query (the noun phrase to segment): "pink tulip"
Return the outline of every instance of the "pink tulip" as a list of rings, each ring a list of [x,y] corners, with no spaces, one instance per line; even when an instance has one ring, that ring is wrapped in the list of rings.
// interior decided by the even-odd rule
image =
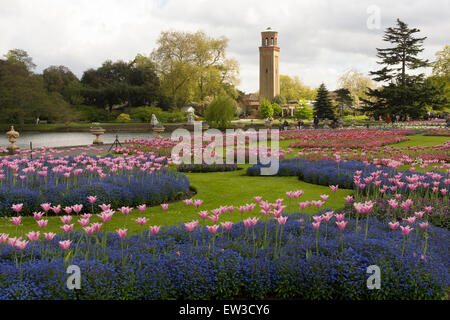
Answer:
[[[118,209],[116,209],[125,215],[128,215],[132,210],[134,208],[130,207],[126,206],[127,207],[122,207]]]
[[[144,217],[140,217],[142,218],[137,218],[135,221],[140,225],[145,225],[148,221],[148,219]]]
[[[48,220],[38,220],[36,221],[39,227],[44,228],[47,226],[48,222]]]
[[[400,226],[401,231],[404,235],[408,235],[413,229],[414,231],[414,228],[410,228],[409,226],[402,227],[404,226]]]
[[[15,242],[15,247],[20,250],[24,250],[26,247],[28,243],[28,241],[24,241],[18,240]]]
[[[342,231],[344,230],[348,222],[349,221],[336,221],[335,223],[337,224],[338,228]]]
[[[51,204],[49,203],[45,203],[41,204],[42,209],[46,212],[48,212],[50,210]]]
[[[329,196],[330,195],[324,195],[326,194],[320,196],[320,197],[324,202],[328,200]]]
[[[313,201],[313,204],[318,208],[319,208],[326,202],[319,200],[317,201]]]
[[[149,229],[152,234],[156,234],[159,233],[160,229],[160,226],[150,226]]]
[[[61,210],[61,206],[59,205],[57,206],[55,206],[51,207],[51,210],[56,214],[58,214]]]
[[[13,248],[18,240],[19,242],[21,238],[11,237],[7,240],[9,246],[13,246]]]
[[[73,211],[72,207],[66,207],[63,209],[66,214],[69,214]]]
[[[127,229],[119,229],[117,230],[116,231],[117,235],[122,239],[126,237],[127,235]]]
[[[137,208],[140,212],[144,212],[146,209],[146,204],[141,204],[143,205],[139,205]]]
[[[337,192],[338,190],[338,185],[331,185],[329,186],[330,188],[333,192]]]
[[[281,225],[285,225],[286,222],[288,218],[287,216],[283,216],[285,217],[281,217],[277,218],[278,223]]]
[[[423,211],[419,211],[414,213],[417,218],[420,219],[423,217],[424,213]]]
[[[72,206],[74,212],[78,214],[82,210],[83,206],[82,204],[76,204]]]
[[[53,240],[53,238],[57,235],[54,233],[50,232],[48,233],[44,233],[44,236],[47,241],[49,241]]]
[[[394,222],[396,223],[390,222],[388,224],[390,229],[395,230],[397,230],[400,224],[398,223],[400,222]]]
[[[192,205],[193,204],[193,200],[191,199],[187,199],[182,201],[187,205]]]
[[[307,205],[307,203],[305,202],[300,202],[298,203],[301,209],[305,209]]]
[[[1,233],[0,236],[0,243],[5,243],[7,240],[9,236],[9,234]]]
[[[96,232],[100,231],[101,227],[102,227],[102,223],[93,223],[91,226],[94,232]]]
[[[23,207],[23,203],[19,203],[21,204],[13,204],[12,207],[13,211],[17,213],[21,211]]]
[[[433,207],[429,206],[428,206],[424,208],[425,212],[428,213],[432,211]]]
[[[12,217],[10,220],[13,224],[18,225],[20,225],[21,224],[22,216],[18,216],[20,217]]]
[[[64,216],[60,217],[61,222],[64,224],[69,224],[71,222],[72,218],[71,216]]]
[[[215,215],[213,214],[207,217],[214,223],[218,221],[219,220],[219,216],[217,215]]]
[[[43,216],[45,213],[41,212],[33,212],[34,219],[36,220],[40,220]]]
[[[80,215],[81,218],[84,219],[90,219],[92,216],[92,214],[87,213],[85,214]]]
[[[84,218],[80,219],[79,218],[78,223],[83,227],[84,227],[88,225],[89,223],[89,219],[82,219]]]
[[[208,217],[209,213],[208,211],[201,211],[198,213],[199,215],[202,219],[206,219]]]
[[[318,221],[313,223],[312,224],[313,228],[316,230],[318,230],[320,227],[320,223],[322,222]]]
[[[64,250],[67,250],[70,246],[72,243],[72,241],[68,240],[64,240],[66,241],[59,241],[59,243],[60,247]]]
[[[92,204],[96,202],[97,201],[97,197],[95,196],[88,196],[87,198],[89,202],[90,203]]]
[[[86,234],[90,235],[93,234],[94,230],[95,231],[93,227],[89,226],[90,227],[83,227],[83,231],[84,230]]]
[[[294,199],[295,197],[296,199],[303,195],[304,193],[304,191],[302,190],[298,190],[296,191],[295,191],[293,195],[294,195]]]
[[[390,199],[392,200],[388,200],[388,202],[391,207],[391,208],[396,209],[399,205],[399,203],[394,199]]]
[[[323,216],[314,216],[312,217],[315,222],[321,222],[323,220]]]
[[[97,214],[97,215],[103,223],[109,222],[112,217],[114,213],[114,211],[110,210],[105,211],[101,212],[101,214]]]
[[[161,204],[162,209],[165,211],[167,210],[169,205],[167,203],[165,204]]]
[[[65,232],[69,232],[73,230],[73,226],[75,225],[71,224],[71,225],[66,224],[62,226],[61,225],[61,229]]]
[[[233,223],[228,221],[226,222],[222,222],[221,224],[224,229],[230,230],[232,227]]]
[[[201,206],[203,202],[203,200],[198,200],[200,199],[194,201],[194,206],[197,208]]]
[[[39,231],[35,232],[31,231],[32,232],[29,232],[25,235],[27,236],[29,240],[33,242],[38,240],[39,238],[40,233]]]
[[[212,226],[206,226],[206,227],[210,233],[214,233],[212,234],[216,233],[219,227],[219,225],[214,225]]]
[[[353,201],[353,196],[349,195],[350,196],[346,196],[345,199],[346,203],[349,203]]]
[[[425,230],[429,227],[429,223],[427,222],[421,222],[423,223],[419,223],[419,225],[421,229]]]
[[[100,207],[102,211],[106,211],[111,209],[111,204],[105,205],[107,204],[102,204],[98,206]]]
[[[261,202],[262,198],[261,196],[255,196],[254,199],[254,201],[258,203]]]
[[[197,226],[198,225],[194,222],[196,221],[191,221],[193,222],[185,223],[185,227],[187,231],[191,232],[194,231]]]

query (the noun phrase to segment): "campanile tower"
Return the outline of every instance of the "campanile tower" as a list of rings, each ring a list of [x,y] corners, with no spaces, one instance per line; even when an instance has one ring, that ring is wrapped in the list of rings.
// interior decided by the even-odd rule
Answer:
[[[280,94],[279,55],[280,48],[278,46],[278,32],[274,31],[269,26],[265,31],[261,32],[261,46],[259,47],[260,59],[260,84],[259,88],[260,102],[263,98],[271,102],[274,97]]]

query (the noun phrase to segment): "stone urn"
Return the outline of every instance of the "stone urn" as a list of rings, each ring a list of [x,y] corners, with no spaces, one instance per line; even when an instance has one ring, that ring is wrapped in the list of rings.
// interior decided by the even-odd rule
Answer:
[[[9,152],[9,154],[14,154],[18,148],[18,146],[14,143],[16,142],[18,137],[19,137],[19,133],[18,132],[14,130],[14,126],[11,126],[10,131],[7,132],[6,135],[10,144],[7,148]]]
[[[157,132],[157,134],[156,138],[160,139],[164,138],[159,134],[165,131],[165,127],[163,126],[153,126],[153,129],[152,129],[156,134]]]
[[[96,136],[96,137],[93,142],[94,145],[102,145],[103,143],[103,142],[100,138],[101,135],[104,134],[105,131],[106,130],[100,127],[92,127],[90,131],[92,134]]]

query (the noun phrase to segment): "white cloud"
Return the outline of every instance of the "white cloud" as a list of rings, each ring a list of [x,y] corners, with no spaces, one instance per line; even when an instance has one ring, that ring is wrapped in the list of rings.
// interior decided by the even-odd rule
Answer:
[[[161,31],[169,29],[193,31],[202,30],[214,37],[225,35],[229,40],[228,55],[238,60],[241,67],[241,89],[248,92],[258,90],[259,57],[258,52],[261,31],[270,26],[279,31],[280,59],[280,70],[282,74],[297,75],[308,85],[317,86],[323,81],[331,89],[335,89],[338,76],[346,69],[353,67],[365,73],[376,68],[375,47],[385,46],[381,39],[385,28],[394,24],[397,17],[414,27],[421,29],[421,35],[427,36],[423,57],[433,60],[435,52],[447,44],[450,24],[447,16],[450,8],[449,2],[445,0],[434,0],[432,4],[426,1],[358,0],[273,1],[263,0],[188,0],[131,0],[0,0],[0,55],[14,48],[24,49],[31,55],[38,66],[37,71],[41,71],[50,65],[66,65],[80,77],[85,69],[97,67],[107,59],[131,60],[137,53],[149,54],[156,45],[156,41]],[[371,5],[377,5],[381,11],[381,30],[370,30],[365,26],[368,15],[365,10]]]

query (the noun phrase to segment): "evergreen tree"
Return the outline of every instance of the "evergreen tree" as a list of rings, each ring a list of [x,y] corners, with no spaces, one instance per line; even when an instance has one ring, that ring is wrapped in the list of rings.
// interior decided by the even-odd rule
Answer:
[[[314,116],[316,116],[320,119],[334,119],[335,115],[334,114],[333,108],[330,96],[328,91],[323,83],[322,83],[319,88],[317,94],[317,96],[316,100],[314,104]]]
[[[392,47],[384,48],[377,48],[377,57],[381,60],[376,63],[384,66],[380,70],[370,72],[374,80],[385,84],[381,88],[368,90],[367,94],[370,98],[362,100],[366,103],[363,110],[375,115],[400,114],[408,114],[413,117],[418,117],[425,112],[425,107],[430,98],[431,93],[426,90],[423,73],[412,75],[407,72],[429,66],[429,61],[417,58],[418,54],[423,51],[423,42],[427,37],[414,37],[420,30],[416,28],[410,29],[407,24],[397,18],[397,25],[386,29],[383,40],[393,45]]]
[[[336,99],[337,105],[340,111],[340,116],[344,116],[344,109],[347,107],[352,107],[353,101],[349,90],[345,88],[342,88],[335,91],[336,95],[337,95]]]

